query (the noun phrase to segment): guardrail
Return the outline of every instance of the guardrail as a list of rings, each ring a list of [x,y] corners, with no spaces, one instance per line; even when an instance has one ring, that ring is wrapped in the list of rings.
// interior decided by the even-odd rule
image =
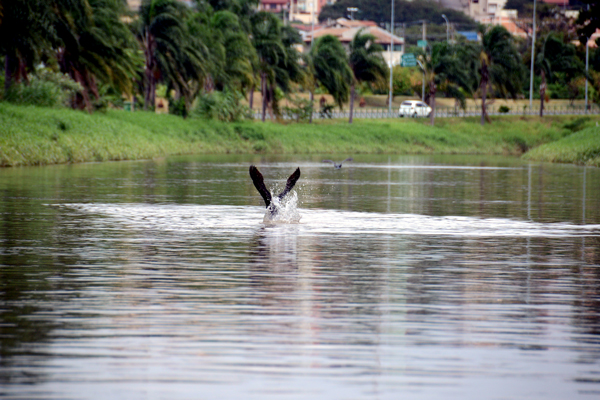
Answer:
[[[584,115],[589,114],[596,115],[600,114],[600,106],[591,103],[586,110],[584,105],[560,105],[556,106],[550,105],[544,107],[544,115]],[[435,118],[458,117],[474,117],[481,116],[481,106],[469,106],[464,109],[452,107],[436,107],[435,114]],[[514,115],[539,115],[539,107],[517,106],[504,108],[501,106],[492,106],[487,106],[487,113],[491,116]],[[359,108],[354,109],[353,119],[374,119],[397,118],[399,117],[397,109],[390,114],[387,108]],[[345,119],[349,118],[349,110],[336,110],[329,113],[313,112],[313,119]],[[292,120],[297,119],[297,114],[288,112],[284,112],[281,117],[286,120]],[[254,118],[260,120],[262,116],[261,110],[253,110],[252,114]]]

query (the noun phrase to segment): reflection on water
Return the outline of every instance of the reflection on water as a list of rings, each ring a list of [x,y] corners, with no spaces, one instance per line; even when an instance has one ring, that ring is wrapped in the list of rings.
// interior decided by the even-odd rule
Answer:
[[[456,158],[370,157],[337,171],[314,160],[260,160],[232,157],[225,162],[208,158],[176,158],[158,162],[118,163],[0,171],[0,397],[12,399],[76,399],[319,398],[323,399],[470,398],[536,398],[596,398],[600,393],[600,171],[569,166],[528,166],[509,159],[488,160]],[[303,175],[296,188],[298,224],[263,224],[264,207],[247,174],[248,164],[256,163],[282,186],[291,167],[300,165]]]

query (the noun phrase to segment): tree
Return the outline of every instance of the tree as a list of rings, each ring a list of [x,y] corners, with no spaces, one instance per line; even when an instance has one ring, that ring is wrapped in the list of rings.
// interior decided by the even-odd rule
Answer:
[[[530,19],[533,13],[533,0],[507,0],[504,9],[511,10],[516,10],[518,14],[519,18],[528,18]],[[551,10],[557,6],[551,4],[547,4],[542,1],[538,1],[536,4],[536,13],[538,18],[543,17],[543,16],[552,12]]]
[[[498,94],[503,97],[509,97],[516,98],[522,88],[523,72],[523,65],[521,61],[521,57],[516,48],[511,34],[502,26],[493,26],[484,33],[479,59],[480,89],[482,113],[481,118],[481,124],[484,125],[487,118],[486,103],[489,89],[492,95]]]
[[[597,29],[600,29],[600,0],[579,0],[584,4],[580,11],[577,21],[576,21],[578,33],[580,37],[580,41],[584,44],[584,40],[588,40]]]
[[[534,70],[539,73],[541,78],[540,91],[540,117],[543,117],[544,102],[545,98],[547,85],[546,78],[551,77],[552,71],[551,65],[549,60],[546,56],[546,51],[548,39],[551,37],[549,33],[544,40],[540,51],[535,58]]]
[[[83,90],[72,99],[73,108],[85,109],[91,112],[93,108],[93,101],[99,98],[99,83],[111,86],[119,93],[132,93],[133,81],[141,61],[137,56],[135,40],[129,29],[121,20],[125,12],[124,4],[119,0],[79,0],[65,1],[53,0],[51,5],[54,15],[53,27],[56,33],[56,55],[60,70],[82,86]]]
[[[261,84],[262,104],[262,121],[265,121],[267,106],[272,103],[274,95],[274,88],[276,80],[275,72],[275,68],[282,60],[284,63],[287,55],[284,45],[281,39],[280,21],[273,14],[266,12],[259,12],[252,17],[252,43],[256,51],[259,61],[257,66]]]
[[[357,83],[366,82],[373,82],[386,77],[388,70],[381,54],[383,50],[382,46],[376,43],[376,37],[371,34],[362,33],[364,29],[360,29],[356,34],[350,44],[349,65],[353,75],[350,90],[350,108],[349,123],[353,122],[353,112],[355,92],[355,87]]]
[[[344,103],[348,101],[350,86],[349,82],[353,81],[353,73],[348,63],[345,49],[337,37],[330,35],[326,35],[319,38],[314,42],[309,55],[309,62],[316,81],[320,83],[332,96],[340,109],[342,108]]]
[[[439,2],[434,0],[405,1],[397,0],[394,4],[395,23],[411,22],[421,20],[425,20],[429,23],[441,25],[445,25],[445,21],[441,14],[444,14],[454,24],[459,26],[463,29],[473,29],[478,25],[475,21],[462,12],[451,8],[441,8]],[[378,23],[389,23],[391,15],[390,0],[341,0],[329,5],[325,5],[319,15],[319,20],[322,21],[344,17],[349,18],[347,8],[350,7],[357,7],[360,11],[354,14],[355,19],[376,21]]]
[[[230,11],[225,10],[216,12],[211,19],[210,24],[211,29],[219,33],[219,43],[223,50],[222,53],[223,59],[219,62],[220,72],[217,78],[216,85],[221,89],[227,87],[234,89],[244,91],[245,87],[250,87],[254,85],[253,66],[257,60],[257,54],[248,36],[242,29],[238,16]]]
[[[0,4],[1,12],[0,35],[0,54],[4,55],[5,91],[9,90],[12,84],[28,80],[28,74],[39,59],[43,50],[49,48],[49,38],[54,37],[51,27],[52,15],[48,3],[42,0],[1,0]]]
[[[425,77],[429,91],[428,100],[432,110],[430,114],[430,122],[432,126],[434,125],[436,92],[439,87],[442,90],[448,95],[457,99],[463,108],[465,105],[465,92],[469,91],[470,87],[470,77],[468,68],[465,68],[465,59],[469,59],[469,54],[460,51],[466,46],[456,46],[450,45],[446,42],[433,44],[430,54],[420,56],[425,70]]]
[[[539,51],[535,58],[534,70],[540,74],[541,79],[540,92],[540,116],[543,116],[544,101],[546,93],[547,81],[554,83],[554,74],[560,74],[564,81],[569,82],[574,78],[583,74],[583,65],[576,55],[576,47],[570,43],[565,43],[560,35],[551,32],[547,34],[541,42]]]
[[[282,25],[280,33],[285,55],[285,57],[279,59],[279,61],[275,67],[275,80],[278,87],[285,93],[289,93],[292,87],[291,86],[292,83],[298,83],[304,80],[305,70],[300,66],[301,55],[296,48],[296,45],[302,44],[302,39],[298,31],[294,28],[288,25]],[[278,99],[274,98],[275,102]]]
[[[183,95],[191,96],[192,92],[188,85],[189,78],[198,80],[205,71],[202,65],[203,58],[199,43],[189,33],[186,23],[188,8],[178,0],[144,0],[140,9],[140,25],[138,29],[138,37],[144,50],[145,62],[144,109],[154,108],[156,85],[161,78],[167,81]]]

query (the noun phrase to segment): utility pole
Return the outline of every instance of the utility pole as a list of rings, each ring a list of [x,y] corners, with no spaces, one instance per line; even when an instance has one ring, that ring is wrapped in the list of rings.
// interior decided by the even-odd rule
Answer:
[[[446,14],[442,14],[442,16],[444,19],[446,23],[447,43],[449,43],[449,22],[446,16],[444,15]]]
[[[393,86],[393,58],[394,36],[394,0],[391,0],[391,27],[390,32],[391,30],[390,41],[390,53],[389,51],[390,59],[390,70],[389,91],[389,115],[391,118],[392,112]]]
[[[424,20],[422,20],[422,40],[425,41],[426,41],[426,21]]]
[[[314,1],[316,1],[317,0],[313,0],[313,1],[311,4],[311,37],[310,48],[312,49],[313,42],[314,36]]]
[[[425,99],[425,67],[417,58],[417,62],[421,68],[423,72],[422,87],[422,98],[421,98],[424,103]]]
[[[589,42],[589,38],[586,37],[586,72],[585,93],[585,112],[587,115],[588,111],[588,82],[589,56],[589,45],[588,47]],[[589,10],[589,3],[587,6],[588,12]]]
[[[348,7],[347,10],[348,11],[350,12],[350,19],[353,20],[353,14],[354,12],[358,12],[360,10],[356,7]]]
[[[532,44],[531,56],[530,79],[530,93],[529,106],[531,111],[532,106],[533,92],[533,83],[534,65],[535,51],[536,29],[536,0],[534,0],[533,15],[533,21]]]

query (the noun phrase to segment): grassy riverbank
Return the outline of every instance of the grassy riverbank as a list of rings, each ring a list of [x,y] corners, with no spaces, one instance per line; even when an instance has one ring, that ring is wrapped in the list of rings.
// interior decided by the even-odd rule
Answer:
[[[568,136],[560,140],[542,145],[525,154],[525,158],[529,160],[562,163],[571,163],[585,165],[590,165],[600,167],[600,126],[593,126]]]
[[[425,120],[396,119],[384,120],[357,120],[352,126],[345,121],[319,121],[313,124],[286,124],[253,122],[225,123],[191,118],[186,121],[176,116],[139,112],[112,111],[90,115],[72,110],[17,106],[0,102],[0,166],[37,165],[76,162],[143,159],[183,154],[263,153],[306,154],[342,153],[347,154],[495,154],[518,155],[532,148],[548,143],[573,147],[574,151],[580,151],[581,142],[572,143],[568,140],[578,131],[585,134],[590,127],[590,151],[600,148],[593,134],[598,116],[582,118],[574,116],[546,117],[542,120],[536,117],[499,117],[492,119],[494,123],[481,127],[478,118],[438,119],[434,128]],[[600,166],[600,159],[589,157],[580,161]]]

